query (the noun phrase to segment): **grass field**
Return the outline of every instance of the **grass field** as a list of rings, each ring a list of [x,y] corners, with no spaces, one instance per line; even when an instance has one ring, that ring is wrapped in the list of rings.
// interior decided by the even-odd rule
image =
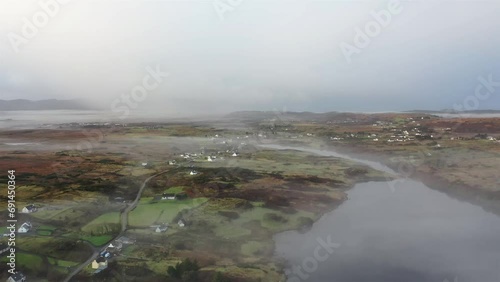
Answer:
[[[204,198],[197,198],[195,199],[180,200],[168,201],[167,200],[154,203],[149,203],[149,201],[141,201],[137,207],[129,214],[129,224],[132,226],[149,226],[155,223],[168,223],[172,221],[177,214],[181,211],[185,209],[192,209],[197,207],[208,200]]]
[[[63,260],[59,260],[54,258],[48,257],[47,259],[50,264],[57,266],[66,267],[70,267],[75,266],[79,264],[78,262],[75,262]]]
[[[36,272],[41,270],[45,267],[43,262],[43,258],[40,256],[26,253],[22,252],[16,252],[16,268],[23,269],[29,269]],[[3,262],[7,262],[7,259],[4,255],[1,260]]]
[[[89,221],[88,225],[96,224],[111,223],[119,223],[120,219],[120,213],[118,212],[110,212],[101,215],[90,222]]]
[[[41,225],[43,226],[38,227],[36,231],[37,234],[43,236],[48,236],[52,235],[52,233],[58,228],[51,226],[45,225]]]
[[[103,235],[101,236],[85,236],[79,237],[83,240],[87,241],[93,245],[99,247],[97,246],[102,246],[104,245],[113,239],[113,236],[111,235]]]
[[[261,207],[255,207],[249,210],[239,213],[239,218],[233,220],[229,223],[222,223],[219,221],[215,220],[216,227],[214,231],[217,235],[226,238],[233,238],[250,235],[251,231],[244,226],[251,222],[259,222],[261,227],[275,233],[288,230],[296,229],[300,227],[300,223],[298,219],[301,217],[305,217],[313,219],[316,217],[313,213],[302,211],[298,211],[293,214],[288,214],[270,209]],[[267,219],[266,218],[266,214],[275,214],[284,219],[286,222],[279,222]]]
[[[181,193],[183,192],[185,187],[179,186],[175,187],[171,187],[165,190],[164,193],[172,193],[176,194]]]

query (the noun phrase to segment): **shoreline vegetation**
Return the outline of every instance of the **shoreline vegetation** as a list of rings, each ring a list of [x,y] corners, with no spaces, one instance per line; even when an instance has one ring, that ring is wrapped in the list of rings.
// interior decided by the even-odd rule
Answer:
[[[136,197],[142,182],[148,177],[162,171],[166,172],[152,180],[144,189],[136,207],[130,211],[125,236],[133,239],[134,243],[126,244],[109,260],[107,269],[97,274],[89,265],[74,278],[84,281],[92,279],[120,282],[120,275],[158,281],[181,279],[169,277],[166,269],[180,267],[188,259],[197,265],[195,276],[202,282],[225,281],[249,282],[258,281],[283,281],[285,261],[275,256],[273,236],[287,230],[304,231],[326,213],[334,210],[347,199],[346,192],[357,184],[372,181],[391,181],[397,177],[351,160],[319,155],[298,150],[281,150],[258,147],[260,143],[328,150],[384,164],[403,176],[407,176],[456,198],[467,201],[499,214],[499,186],[495,186],[499,150],[495,135],[500,132],[500,118],[470,121],[474,126],[452,126],[446,118],[413,113],[371,115],[353,114],[338,114],[334,120],[298,118],[270,121],[264,116],[251,121],[233,120],[229,121],[188,123],[84,124],[62,124],[58,129],[0,130],[0,167],[4,170],[15,168],[22,183],[16,191],[19,207],[33,203],[39,209],[31,214],[20,214],[20,221],[32,221],[34,232],[20,235],[21,241],[37,236],[33,243],[19,246],[19,251],[31,254],[19,260],[37,259],[37,269],[29,269],[30,262],[21,261],[27,275],[46,281],[60,281],[88,257],[89,247],[107,246],[119,232],[118,214],[129,206]],[[43,249],[44,240],[65,242],[65,248],[37,254],[37,249]],[[41,144],[36,150],[25,144],[29,142]],[[89,143],[91,148],[81,149],[82,140]],[[64,266],[54,264],[54,259],[64,261]],[[2,220],[6,219],[6,213],[0,213]]]
[[[450,197],[482,207],[485,210],[500,216],[500,192],[478,188],[478,185],[469,185],[461,183],[460,179],[455,181],[451,181],[434,173],[429,171],[429,167],[422,165],[411,168],[409,175],[400,175],[401,179],[407,178],[421,182],[430,188],[444,193]],[[281,141],[282,146],[310,146],[311,149],[329,150],[362,159],[370,161],[378,162],[397,172],[401,170],[402,162],[392,160],[393,156],[375,151],[369,151],[364,148],[361,149],[356,146],[351,146],[347,143],[331,145],[332,144],[324,145],[312,144],[308,142],[303,142],[305,143]],[[402,172],[407,174],[407,171]]]

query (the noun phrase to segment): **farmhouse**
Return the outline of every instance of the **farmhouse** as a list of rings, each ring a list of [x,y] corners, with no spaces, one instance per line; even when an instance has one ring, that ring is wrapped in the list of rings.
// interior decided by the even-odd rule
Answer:
[[[167,193],[163,193],[161,199],[164,200],[175,200],[177,198],[176,194]]]
[[[181,218],[178,222],[178,226],[181,227],[185,227],[185,223]]]
[[[97,269],[102,270],[107,268],[108,264],[107,260],[103,257],[100,257],[96,259],[92,262],[92,267],[93,269]]]
[[[29,222],[25,222],[25,224],[24,222],[18,230],[18,233],[26,233],[30,231],[32,227],[31,223]]]
[[[10,276],[7,280],[7,282],[22,282],[26,281],[26,276],[22,273],[20,272],[16,272],[16,273]]]
[[[156,228],[155,232],[158,233],[162,233],[167,231],[168,230],[168,226],[167,224],[163,224],[157,227]]]
[[[111,251],[119,252],[122,249],[123,245],[121,242],[117,241],[113,242],[115,243],[110,243],[107,248],[108,249]]]
[[[32,213],[37,211],[37,208],[32,204],[26,206],[22,209],[22,213]]]

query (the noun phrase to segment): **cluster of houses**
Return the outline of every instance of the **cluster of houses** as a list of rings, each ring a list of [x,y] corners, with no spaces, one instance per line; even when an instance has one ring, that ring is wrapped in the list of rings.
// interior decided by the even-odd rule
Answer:
[[[122,236],[115,240],[108,245],[104,250],[99,253],[99,255],[91,264],[92,269],[94,269],[94,275],[100,272],[108,267],[108,261],[114,256],[120,253],[124,245],[132,244],[136,241],[124,236]]]
[[[151,228],[157,233],[163,233],[167,231],[169,227],[169,224],[167,223],[162,223],[164,224],[155,225],[151,225],[150,228]],[[178,226],[182,228],[186,226],[186,222],[183,219],[179,219],[177,223]]]

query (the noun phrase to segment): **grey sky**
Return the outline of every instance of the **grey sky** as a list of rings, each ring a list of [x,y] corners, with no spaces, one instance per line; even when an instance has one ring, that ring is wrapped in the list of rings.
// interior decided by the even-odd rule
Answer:
[[[174,112],[225,112],[244,109],[272,110],[277,109],[321,111],[348,110],[366,111],[451,108],[474,93],[480,76],[492,75],[494,81],[500,81],[500,16],[500,1],[421,1],[401,2],[402,9],[359,54],[352,55],[349,64],[339,46],[343,42],[353,44],[356,28],[364,29],[366,24],[372,20],[371,12],[387,9],[388,1],[340,1],[274,0],[266,1],[244,0],[221,19],[210,1],[74,1],[60,6],[59,12],[26,43],[21,44],[18,53],[14,52],[8,36],[9,32],[21,34],[23,16],[31,19],[36,12],[41,10],[37,1],[0,0],[0,99],[86,98],[108,108],[112,101],[141,83],[147,73],[146,68],[160,66],[161,70],[170,74],[140,105],[139,109],[154,107]],[[479,108],[500,108],[500,88],[487,99],[481,100]]]

